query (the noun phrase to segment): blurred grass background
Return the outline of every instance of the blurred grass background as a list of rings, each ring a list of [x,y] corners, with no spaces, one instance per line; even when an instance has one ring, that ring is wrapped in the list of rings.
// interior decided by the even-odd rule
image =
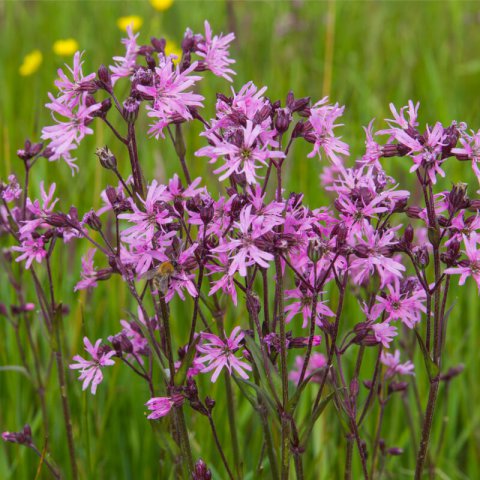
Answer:
[[[342,137],[352,146],[353,156],[363,154],[363,126],[375,116],[378,128],[389,115],[388,102],[401,106],[409,99],[421,102],[420,123],[466,121],[473,129],[480,127],[478,94],[480,83],[480,7],[477,2],[341,1],[175,1],[167,11],[156,11],[148,1],[83,1],[0,1],[0,77],[2,81],[0,100],[0,178],[22,170],[15,153],[26,137],[38,142],[42,126],[51,123],[44,104],[56,78],[56,69],[72,58],[58,56],[51,51],[55,40],[74,37],[85,52],[84,72],[94,71],[102,63],[109,64],[113,55],[124,54],[117,18],[135,14],[143,19],[139,42],[146,43],[152,35],[180,42],[186,27],[203,32],[203,21],[208,18],[215,32],[235,30],[237,38],[231,52],[236,59],[234,88],[252,79],[259,87],[267,84],[270,98],[284,100],[288,91],[317,100],[326,94],[346,107]],[[80,393],[80,385],[71,374],[69,393],[74,419],[74,430],[83,478],[133,479],[170,477],[168,467],[158,456],[163,440],[155,436],[144,416],[143,403],[149,398],[146,388],[122,368],[115,367],[105,371],[106,380],[95,396]],[[445,418],[445,438],[437,459],[438,478],[453,479],[480,478],[480,385],[478,381],[480,355],[478,294],[472,282],[460,293],[453,289],[449,300],[458,302],[450,319],[444,367],[465,363],[465,372],[453,382],[447,404],[441,397],[433,437],[435,445]],[[82,335],[100,339],[117,332],[130,304],[118,278],[90,294],[73,294],[73,285],[77,282],[80,244],[71,243],[59,255],[56,281],[60,298],[72,311],[65,319],[66,357],[82,352]],[[57,181],[62,210],[73,204],[82,212],[100,205],[99,190],[115,180],[99,167],[93,150],[107,142],[127,171],[126,155],[102,124],[96,124],[96,135],[87,139],[78,151],[79,174],[72,178],[68,167],[62,161],[50,165],[45,160],[34,168],[31,195],[38,193],[38,180]],[[17,431],[26,421],[39,430],[41,422],[31,386],[21,373],[0,371],[0,428]],[[342,478],[344,441],[336,419],[321,420],[312,439],[311,455],[305,459],[307,478],[324,479]],[[286,190],[305,192],[307,204],[316,207],[330,200],[319,188],[320,162],[305,157],[310,147],[299,144],[293,147],[286,178]],[[388,464],[388,478],[411,478],[414,455],[401,402],[390,404],[382,436],[406,452]],[[248,405],[241,401],[237,411],[246,478],[262,478],[255,470],[261,449],[259,421]],[[163,181],[180,168],[169,143],[147,139],[139,145],[146,175]],[[34,478],[38,461],[30,451],[9,444],[0,446],[0,479]],[[68,461],[60,404],[53,374],[48,401],[51,412],[50,448],[55,459],[66,468]],[[188,421],[197,434],[191,442],[214,471],[214,478],[225,478],[209,433],[204,439],[200,433],[209,427],[197,414]],[[188,160],[192,172],[214,185],[213,177],[204,160],[193,157],[193,152],[202,144],[197,127],[187,127]],[[3,320],[0,326],[0,365],[19,365],[12,330]],[[213,389],[204,382],[202,392],[219,398],[215,412],[227,453],[231,455],[223,396],[222,382]],[[229,93],[228,83],[209,76],[200,86],[208,112],[212,114],[216,91]],[[185,340],[185,306],[177,302],[173,308],[174,335],[178,346]],[[38,48],[44,58],[37,71],[26,77],[18,74],[25,55]],[[459,164],[448,165],[445,185],[472,177]],[[390,171],[406,187],[408,166],[396,159]],[[6,304],[13,300],[13,295],[0,271],[0,299]],[[240,309],[229,314],[230,322],[246,325]],[[417,361],[420,384],[425,377],[421,360]],[[426,401],[426,388],[420,387],[421,398]],[[333,405],[327,415],[334,417]]]

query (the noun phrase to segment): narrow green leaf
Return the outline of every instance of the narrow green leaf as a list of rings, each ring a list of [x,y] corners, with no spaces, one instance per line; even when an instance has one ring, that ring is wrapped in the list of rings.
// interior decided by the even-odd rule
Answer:
[[[415,327],[414,331],[424,358],[424,360],[429,377],[430,381],[437,377],[439,373],[439,369],[437,365],[433,361],[429,354],[421,336]]]

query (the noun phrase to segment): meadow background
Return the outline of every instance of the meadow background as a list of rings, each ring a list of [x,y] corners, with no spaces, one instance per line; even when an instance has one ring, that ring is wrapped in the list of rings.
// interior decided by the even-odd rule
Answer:
[[[0,179],[21,169],[15,153],[27,136],[37,142],[43,125],[49,124],[48,112],[43,108],[56,76],[56,69],[72,59],[52,52],[54,41],[73,37],[85,53],[84,71],[89,72],[123,52],[118,18],[135,14],[143,19],[139,41],[146,44],[151,35],[180,42],[186,27],[202,32],[204,19],[209,19],[214,32],[234,30],[237,37],[231,53],[236,60],[234,88],[252,79],[258,86],[267,85],[270,98],[284,100],[288,91],[317,100],[326,95],[346,106],[342,135],[352,148],[352,157],[363,154],[363,129],[374,116],[379,127],[383,118],[389,118],[389,101],[401,107],[410,99],[420,102],[420,123],[466,121],[471,128],[480,128],[480,5],[476,2],[440,1],[436,2],[250,1],[176,1],[166,11],[158,11],[147,1],[0,1]],[[118,479],[169,478],[158,452],[163,440],[155,436],[142,408],[149,395],[144,386],[125,369],[110,368],[96,395],[83,394],[74,374],[69,374],[69,391],[81,477]],[[457,304],[450,318],[445,356],[445,369],[463,362],[466,371],[453,381],[448,398],[440,397],[432,443],[445,436],[436,461],[440,479],[474,479],[480,477],[480,372],[479,299],[471,279],[461,293],[452,289],[449,299]],[[64,322],[66,359],[83,350],[81,339],[85,333],[92,338],[103,338],[119,330],[119,320],[126,317],[130,302],[118,278],[91,294],[73,294],[73,286],[77,282],[80,254],[85,244],[68,244],[57,264],[55,280],[59,297],[71,309]],[[107,144],[115,153],[119,146],[108,131],[97,125],[97,134],[85,140],[78,152],[79,174],[73,177],[64,162],[43,162],[33,170],[32,195],[38,192],[38,180],[56,181],[62,210],[73,204],[82,212],[100,205],[99,193],[106,183],[116,181],[98,166],[94,148]],[[36,432],[42,422],[31,384],[21,372],[0,370],[0,429],[15,431],[28,421]],[[312,438],[312,455],[305,460],[307,478],[330,479],[343,477],[344,440],[336,418],[321,419]],[[287,165],[286,190],[305,192],[306,203],[316,207],[331,201],[319,187],[320,162],[305,157],[309,146],[295,145]],[[411,478],[414,455],[401,402],[390,407],[383,434],[406,452],[390,464],[389,478]],[[245,460],[245,478],[269,478],[256,470],[261,448],[259,422],[248,404],[240,402],[238,408],[241,449]],[[180,168],[169,143],[147,138],[138,145],[146,177],[163,181]],[[0,479],[34,479],[38,462],[31,451],[11,444],[0,445]],[[67,450],[54,374],[48,400],[51,424],[50,450],[68,473]],[[205,161],[192,156],[202,143],[196,127],[188,126],[187,157],[193,176],[201,175],[214,190],[215,181]],[[20,364],[11,327],[0,317],[0,366]],[[200,453],[218,479],[223,476],[214,445],[199,434],[191,440],[195,454]],[[210,76],[200,87],[210,114],[213,110],[216,90],[228,94],[228,83]],[[25,55],[38,48],[44,57],[37,70],[25,77],[18,72]],[[444,185],[471,179],[464,168],[452,161]],[[179,343],[186,333],[182,330],[182,312],[192,305],[176,305],[173,310],[174,335]],[[404,186],[408,180],[408,165],[396,158],[390,170]],[[0,270],[0,301],[9,304],[14,296]],[[221,422],[220,434],[229,452],[227,422]],[[231,323],[241,323],[242,309],[228,313]],[[221,398],[225,389],[220,381],[210,394]],[[217,419],[226,418],[220,399],[214,412]],[[195,431],[201,432],[203,419],[190,420]],[[420,384],[425,375],[421,360],[417,361]],[[421,388],[420,397],[426,401],[426,391]],[[325,414],[335,416],[333,409]]]

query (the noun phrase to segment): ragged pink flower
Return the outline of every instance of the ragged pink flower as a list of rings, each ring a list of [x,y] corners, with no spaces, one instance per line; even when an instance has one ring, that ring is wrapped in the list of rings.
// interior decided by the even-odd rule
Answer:
[[[247,273],[247,267],[256,263],[261,267],[268,268],[269,264],[268,262],[274,259],[273,255],[263,250],[256,244],[256,240],[266,233],[267,230],[262,226],[255,223],[255,218],[251,211],[253,206],[249,205],[241,211],[239,222],[234,223],[239,232],[239,238],[232,239],[211,250],[214,252],[225,253],[230,252],[232,261],[230,265],[228,275],[233,276],[237,270],[241,276],[245,277]]]
[[[47,256],[47,252],[44,247],[44,241],[41,236],[36,238],[32,237],[27,237],[22,240],[21,246],[13,246],[11,250],[17,251],[23,254],[16,258],[16,262],[26,260],[25,268],[29,269],[34,259],[37,263],[41,263],[43,259]]]
[[[243,378],[248,378],[246,371],[251,371],[253,367],[236,357],[235,354],[240,351],[241,347],[240,342],[244,339],[244,334],[239,327],[235,327],[232,331],[229,337],[223,340],[213,334],[206,333],[202,333],[202,343],[197,346],[198,352],[205,355],[198,358],[198,362],[206,364],[202,371],[204,373],[214,370],[211,380],[214,383],[224,367],[225,367],[231,375],[233,370]]]
[[[480,237],[475,233],[470,236],[470,238],[464,236],[463,239],[465,247],[466,260],[462,260],[457,267],[450,267],[445,270],[445,274],[453,275],[456,274],[460,274],[459,285],[464,285],[467,278],[471,276],[476,281],[479,292],[480,292],[480,249],[476,247]]]
[[[183,405],[184,399],[183,395],[178,394],[171,397],[153,397],[145,404],[151,412],[147,417],[147,419],[154,420],[166,416],[171,410],[174,405],[179,406]]]
[[[175,272],[171,277],[169,283],[168,290],[165,296],[166,302],[169,302],[173,297],[176,292],[182,300],[185,300],[184,289],[193,297],[199,296],[198,295],[197,289],[194,283],[195,274],[190,272],[197,266],[195,254],[198,244],[195,243],[188,248],[182,251],[175,260]]]
[[[50,94],[51,103],[45,104],[52,112],[52,117],[57,125],[43,127],[41,138],[45,140],[50,140],[49,147],[53,152],[49,159],[51,162],[62,158],[70,167],[73,171],[78,170],[78,166],[73,162],[76,160],[71,158],[71,151],[77,148],[80,143],[85,136],[94,132],[89,126],[95,112],[101,108],[101,103],[95,103],[87,107],[84,97],[74,108],[64,105]],[[59,120],[56,115],[63,117],[65,119]]]
[[[303,317],[303,321],[302,328],[305,328],[309,325],[312,314],[313,298],[313,294],[304,287],[299,287],[293,290],[285,290],[285,299],[296,299],[297,301],[289,304],[285,308],[286,315],[285,320],[288,324],[292,320],[295,315],[301,313]],[[329,307],[325,305],[325,301],[318,299],[316,307],[316,316],[315,320],[316,324],[321,324],[320,319],[322,316],[333,317],[334,314]],[[324,292],[317,292],[320,294]]]
[[[201,107],[204,97],[191,91],[185,91],[195,86],[197,81],[201,80],[201,76],[191,75],[197,65],[196,61],[188,68],[181,72],[179,66],[174,66],[172,57],[162,57],[159,66],[155,68],[155,73],[152,86],[138,85],[137,89],[148,97],[154,100],[152,106],[147,107],[149,117],[159,119],[152,124],[148,133],[158,138],[159,136],[164,137],[163,129],[172,122],[178,120],[190,120],[193,118],[188,107]]]
[[[363,127],[366,135],[365,145],[366,147],[366,151],[361,160],[361,164],[370,165],[380,169],[382,168],[379,161],[383,154],[383,147],[376,142],[373,138],[373,124],[374,120],[371,120],[367,127]]]
[[[230,141],[223,139],[219,139],[215,134],[209,137],[214,146],[206,146],[194,153],[197,156],[206,156],[211,158],[211,163],[215,162],[219,157],[224,157],[225,161],[224,165],[214,171],[217,174],[222,173],[218,180],[222,181],[228,178],[233,174],[244,174],[247,182],[251,184],[257,183],[258,174],[255,170],[267,165],[267,159],[280,159],[286,157],[283,152],[276,150],[271,150],[261,143],[260,138],[263,131],[261,125],[255,125],[248,119],[245,127],[239,128]]]
[[[1,197],[5,202],[9,203],[21,197],[22,190],[15,175],[8,175],[8,179],[9,183],[5,187],[1,189]]]
[[[75,107],[80,100],[84,93],[96,87],[93,81],[96,75],[94,72],[84,77],[82,66],[83,65],[82,58],[83,52],[77,51],[74,56],[73,63],[73,69],[66,64],[66,67],[71,75],[72,79],[68,78],[68,77],[61,68],[57,70],[59,78],[54,83],[59,90],[59,94],[57,97],[56,101],[70,108]]]
[[[320,370],[327,366],[327,361],[325,356],[321,353],[313,352],[310,357],[308,365],[306,370],[305,379],[312,375],[310,381],[315,383],[319,383],[321,381],[322,375],[320,375]],[[289,374],[289,379],[296,384],[299,382],[305,359],[305,356],[296,356],[294,369],[291,370]]]
[[[97,273],[94,267],[93,260],[96,251],[97,250],[93,248],[88,250],[86,254],[82,258],[82,269],[80,273],[82,279],[74,286],[74,292],[82,289],[92,288],[97,286]]]
[[[115,350],[107,351],[100,346],[102,341],[99,338],[93,346],[87,337],[84,337],[84,341],[85,349],[92,358],[92,360],[86,360],[82,357],[78,355],[74,356],[73,360],[77,362],[69,365],[70,369],[80,370],[79,380],[83,380],[82,390],[86,390],[90,385],[92,394],[96,393],[97,386],[102,382],[103,378],[102,367],[114,365],[114,361],[110,358],[115,355]]]
[[[396,374],[403,375],[415,375],[414,371],[414,366],[412,362],[408,361],[404,363],[400,363],[400,351],[396,350],[394,354],[386,352],[381,352],[380,360],[382,364],[388,367],[385,377],[390,378]]]
[[[382,233],[376,232],[372,226],[366,225],[364,229],[363,235],[356,234],[357,242],[355,250],[358,257],[352,262],[351,267],[353,274],[353,281],[357,284],[361,284],[371,276],[377,270],[381,281],[381,287],[385,286],[390,275],[402,278],[402,272],[406,270],[406,267],[391,257],[390,248],[396,243],[394,237],[395,229],[390,229]]]
[[[478,163],[480,160],[480,129],[476,134],[466,135],[462,138],[460,138],[461,148],[452,148],[451,153],[456,155],[460,157],[466,157],[472,161],[472,168],[480,185],[480,169]]]
[[[408,328],[413,328],[420,321],[422,312],[426,314],[426,308],[424,304],[426,299],[426,292],[419,286],[417,282],[404,282],[402,286],[399,280],[396,277],[393,282],[387,285],[388,293],[384,295],[378,295],[376,298],[377,303],[373,308],[377,317],[380,313],[385,312],[385,321],[401,320]]]
[[[228,66],[236,62],[229,57],[229,48],[230,44],[235,38],[234,32],[223,36],[223,34],[213,36],[209,22],[205,20],[205,38],[197,43],[197,49],[195,53],[204,59],[202,63],[204,67],[211,71],[217,76],[220,76],[231,82],[233,81],[231,75],[235,75],[235,72]]]
[[[111,79],[112,81],[112,85],[114,85],[118,79],[131,76],[134,70],[138,51],[137,39],[139,34],[134,35],[132,29],[132,24],[126,27],[128,38],[122,39],[122,44],[124,44],[126,49],[125,56],[117,56],[113,57],[115,64],[109,67],[112,73]]]
[[[166,191],[167,187],[164,185],[160,185],[154,179],[147,190],[147,195],[145,199],[139,198],[140,202],[144,205],[141,210],[134,202],[131,202],[133,213],[125,213],[118,216],[118,218],[126,220],[135,224],[122,232],[122,239],[127,242],[133,242],[141,238],[147,241],[151,241],[158,226],[173,222],[169,214],[168,210],[162,207],[162,203],[167,200]]]
[[[333,164],[340,165],[343,163],[341,156],[349,156],[349,146],[344,142],[335,136],[334,129],[341,125],[334,122],[343,115],[344,107],[340,107],[337,102],[335,105],[328,105],[328,96],[324,98],[311,107],[308,122],[309,129],[305,134],[305,139],[314,144],[314,148],[308,156],[310,158],[317,155],[321,158],[322,152],[331,160]]]
[[[389,348],[391,342],[397,335],[397,328],[391,325],[387,322],[382,322],[384,323],[379,323],[371,325],[372,330],[373,330],[376,341],[381,343],[385,348]]]

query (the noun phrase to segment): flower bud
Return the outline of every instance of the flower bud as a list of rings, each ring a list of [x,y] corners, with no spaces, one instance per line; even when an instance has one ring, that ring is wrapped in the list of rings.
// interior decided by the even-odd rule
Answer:
[[[411,244],[414,238],[414,230],[411,224],[409,224],[406,228],[404,234],[404,240],[407,244]]]
[[[108,146],[104,146],[106,147],[101,147],[97,148],[95,154],[98,156],[101,166],[106,169],[116,170],[117,166],[117,161],[115,155],[109,150]]]
[[[193,480],[211,480],[212,478],[212,474],[205,463],[202,459],[200,459],[195,463],[195,468],[193,474]]]
[[[277,131],[281,134],[285,133],[288,129],[290,125],[292,118],[292,116],[290,112],[287,108],[282,108],[284,109],[278,109],[276,112],[275,123],[275,127]]]
[[[138,116],[139,109],[140,103],[139,101],[132,97],[128,97],[123,104],[123,110],[122,114],[125,119],[129,124],[133,124],[136,120]]]

